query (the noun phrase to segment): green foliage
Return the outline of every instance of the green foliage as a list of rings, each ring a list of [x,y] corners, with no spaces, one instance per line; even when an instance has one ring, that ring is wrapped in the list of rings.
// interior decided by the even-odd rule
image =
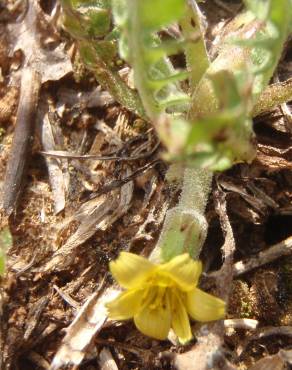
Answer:
[[[247,5],[256,17],[261,21],[265,23],[265,27],[259,30],[254,39],[242,40],[241,46],[247,46],[251,48],[252,68],[255,78],[253,89],[253,93],[256,99],[258,99],[260,95],[268,84],[270,79],[272,76],[282,52],[283,46],[290,31],[292,20],[292,0],[284,0],[256,1],[246,0]],[[240,44],[241,39],[234,41]]]
[[[187,67],[189,72],[190,92],[192,94],[196,88],[199,82],[209,66],[210,62],[207,54],[206,47],[203,36],[203,26],[201,20],[203,17],[197,4],[194,2],[193,8],[190,6],[188,6],[186,13],[182,19],[181,18],[180,24],[184,38],[190,42],[185,43],[184,52],[186,57]]]
[[[110,31],[110,6],[108,1],[86,1],[64,0],[60,0],[65,14],[63,20],[64,27],[70,32],[71,32],[72,36],[78,39],[91,38],[106,36]]]
[[[184,14],[186,3],[184,0],[168,0],[167,7],[164,0],[147,0],[145,1],[136,1],[137,5],[138,5],[137,10],[141,16],[141,24],[144,30],[151,30],[155,31],[181,18]]]
[[[282,94],[276,89],[265,90],[276,68],[286,39],[292,27],[292,0],[245,0],[246,10],[229,23],[230,29],[218,47],[216,58],[210,62],[205,45],[203,27],[204,19],[195,0],[100,0],[93,1],[61,0],[64,12],[64,26],[78,41],[80,53],[88,68],[92,70],[102,86],[110,91],[117,101],[130,110],[151,121],[167,150],[165,157],[171,161],[176,161],[188,167],[185,173],[182,191],[184,195],[177,206],[168,212],[157,248],[163,260],[167,260],[187,250],[194,258],[198,257],[207,229],[204,211],[211,185],[212,175],[209,171],[202,183],[202,169],[223,170],[238,162],[253,160],[255,153],[253,142],[252,115],[291,97],[291,83]],[[135,85],[138,94],[122,81],[115,66],[118,53],[133,68]],[[173,56],[184,52],[187,67],[181,70],[173,67]],[[170,36],[169,28],[177,24],[181,31],[175,36]],[[195,177],[199,182],[194,187],[190,180]],[[197,207],[198,202],[203,206]]]
[[[183,0],[173,0],[169,1],[166,8],[164,0],[156,1],[152,0],[142,1],[128,0],[130,1],[113,0],[114,17],[115,22],[121,33],[120,46],[121,54],[128,60],[134,71],[135,84],[142,99],[147,114],[154,123],[161,113],[168,110],[173,110],[174,106],[177,112],[185,111],[189,98],[181,89],[178,82],[187,78],[189,74],[184,71],[178,71],[174,69],[168,58],[168,53],[172,54],[183,48],[183,40],[166,40],[161,42],[160,38],[157,33],[165,26],[183,16],[186,10],[186,2]]]
[[[133,68],[135,82],[147,114],[167,149],[167,158],[187,165],[182,188],[183,196],[180,200],[178,206],[168,211],[160,237],[151,258],[166,261],[186,251],[194,258],[198,258],[207,230],[207,223],[204,215],[205,207],[211,186],[212,173],[206,171],[205,181],[201,182],[202,173],[197,169],[223,170],[240,161],[251,161],[255,155],[255,149],[253,145],[252,114],[257,109],[256,104],[267,85],[279,60],[292,17],[291,0],[246,0],[247,10],[234,19],[230,33],[224,38],[218,49],[218,56],[211,63],[207,54],[203,36],[202,17],[195,1],[172,0],[166,2],[162,0],[112,0],[115,23],[120,33],[119,46],[120,54]],[[175,70],[172,66],[170,57],[181,51],[185,53],[187,69],[182,71]],[[177,38],[167,38],[163,32],[175,22],[181,26],[181,36]],[[187,78],[190,86],[183,91],[181,84]],[[198,177],[198,186],[190,185],[190,179]],[[197,202],[202,203],[202,207],[197,207]]]
[[[225,38],[219,48],[219,56],[210,64],[208,59],[201,30],[199,9],[196,4],[192,7],[182,0],[162,1],[146,0],[142,1],[130,0],[113,0],[113,5],[115,22],[121,33],[120,46],[123,55],[134,69],[135,83],[147,113],[168,150],[168,158],[185,162],[193,166],[206,167],[213,170],[222,170],[239,161],[249,161],[254,157],[255,151],[253,147],[251,118],[254,107],[261,94],[266,87],[278,62],[291,22],[291,0],[246,1],[248,10],[235,19],[232,35]],[[188,71],[175,71],[168,58],[182,49],[185,53]],[[182,38],[162,40],[161,31],[175,22],[180,23],[182,30]],[[189,77],[190,83],[190,92],[182,90],[179,82]]]
[[[127,86],[118,73],[118,69],[116,62],[118,58],[116,36],[114,32],[111,32],[111,5],[108,0],[92,1],[60,0],[63,11],[63,24],[65,28],[78,42],[79,50],[82,58],[86,66],[95,73],[96,78],[103,88],[108,90],[119,103],[131,111],[134,111],[142,117],[145,117],[144,109],[139,96],[137,92]]]
[[[237,16],[231,23],[231,32],[223,40],[218,49],[218,55],[214,61],[210,62],[206,50],[202,29],[202,15],[196,2],[183,0],[111,0],[62,0],[64,26],[78,41],[80,53],[87,67],[91,69],[102,86],[110,91],[116,100],[128,109],[135,112],[143,118],[149,118],[167,148],[166,158],[175,161],[182,161],[192,166],[205,167],[214,170],[222,170],[239,161],[250,161],[254,156],[252,125],[251,120],[253,112],[262,111],[257,106],[257,102],[262,105],[261,95],[267,86],[279,60],[285,41],[291,28],[292,12],[292,0],[245,0],[247,10]],[[133,69],[135,85],[139,93],[128,87],[118,74],[117,55],[118,49],[121,58],[128,62]],[[187,68],[182,70],[175,69],[170,57],[181,52],[185,53]],[[174,37],[165,34],[165,30],[175,24],[179,24],[181,28],[180,36]],[[112,16],[116,27],[112,28]]]

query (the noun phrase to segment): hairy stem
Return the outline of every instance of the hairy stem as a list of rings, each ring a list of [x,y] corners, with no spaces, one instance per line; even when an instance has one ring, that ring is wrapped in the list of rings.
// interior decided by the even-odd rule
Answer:
[[[186,168],[184,172],[183,182],[180,200],[177,206],[167,211],[160,237],[157,244],[150,257],[150,259],[156,262],[165,262],[182,253],[189,253],[194,259],[198,259],[201,249],[206,237],[208,225],[204,215],[206,206],[211,188],[212,176],[212,172],[194,168]]]

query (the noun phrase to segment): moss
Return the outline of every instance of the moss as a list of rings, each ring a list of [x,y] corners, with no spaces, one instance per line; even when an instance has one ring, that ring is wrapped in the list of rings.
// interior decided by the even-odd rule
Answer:
[[[251,293],[247,283],[240,280],[233,281],[233,287],[232,292],[229,303],[229,312],[232,316],[236,317],[247,318],[253,318],[256,316],[255,303],[254,297]]]
[[[149,128],[149,124],[144,120],[139,118],[135,120],[133,124],[133,128],[137,133],[142,134],[146,132]]]

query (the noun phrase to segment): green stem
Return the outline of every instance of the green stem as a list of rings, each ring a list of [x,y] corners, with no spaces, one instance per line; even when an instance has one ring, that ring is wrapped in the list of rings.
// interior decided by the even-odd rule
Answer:
[[[159,240],[150,257],[151,260],[158,262],[165,262],[178,255],[187,252],[195,259],[198,259],[207,234],[208,225],[204,215],[206,206],[211,189],[212,178],[213,174],[209,170],[190,167],[184,169],[183,182],[180,199],[177,206],[167,211],[165,219]],[[187,43],[185,49],[186,58],[190,73],[191,88],[192,92],[197,88],[199,82],[209,66],[209,61],[204,41],[201,22],[203,18],[197,6],[194,8],[189,7],[186,15],[180,23],[185,40],[190,40],[195,36],[197,40]],[[197,112],[193,110],[189,112],[189,120],[195,120]],[[173,165],[169,171],[171,173]]]
[[[80,53],[88,69],[92,70],[97,80],[102,87],[104,89],[109,91],[117,102],[127,109],[138,114],[142,119],[147,119],[147,117],[140,97],[136,91],[128,87],[118,74],[117,72],[113,70],[109,67],[107,62],[102,59],[95,51],[95,49],[91,47],[89,43],[87,42],[80,41],[79,44]]]
[[[206,170],[194,168],[186,168],[184,172],[183,184],[180,199],[177,206],[167,211],[160,237],[157,244],[150,257],[150,259],[156,262],[165,262],[182,253],[189,253],[194,259],[198,259],[201,249],[206,237],[208,225],[204,215],[209,194],[211,190],[212,172]]]
[[[182,189],[179,203],[179,207],[183,209],[191,208],[195,210],[199,213],[204,214],[206,206],[208,200],[209,192],[211,185],[212,177],[213,173],[209,170],[198,168],[186,168],[184,174],[183,186]]]

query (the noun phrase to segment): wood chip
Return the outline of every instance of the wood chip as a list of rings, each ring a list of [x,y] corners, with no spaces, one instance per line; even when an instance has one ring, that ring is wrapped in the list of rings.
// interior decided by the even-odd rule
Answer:
[[[66,331],[67,332],[62,342],[61,346],[57,352],[51,364],[50,370],[56,370],[63,366],[71,364],[78,366],[82,361],[86,353],[86,350],[95,336],[101,329],[107,319],[107,311],[105,304],[109,301],[117,297],[120,291],[109,287],[101,296],[99,292],[94,293],[85,303],[80,310],[78,314]]]
[[[255,330],[259,324],[259,321],[254,319],[228,319],[224,320],[224,327],[227,328],[242,329],[251,330]]]
[[[104,347],[100,353],[99,357],[98,362],[99,365],[101,370],[118,370],[118,367],[115,361],[112,356],[111,352],[106,348]]]
[[[42,269],[42,271],[60,270],[64,269],[71,263],[75,256],[74,249],[83,243],[96,233],[97,230],[106,229],[108,225],[105,222],[106,216],[118,207],[117,193],[107,195],[102,195],[102,196],[89,201],[82,205],[80,209],[72,219],[72,217],[67,221],[71,221],[74,219],[81,222],[76,231],[69,238],[65,244],[61,246],[48,262]]]
[[[47,165],[50,183],[54,200],[54,206],[56,214],[62,211],[65,207],[66,197],[66,193],[69,186],[69,176],[65,176],[61,168],[67,168],[67,174],[68,172],[68,159],[57,159],[49,157],[44,157]],[[50,121],[47,114],[45,114],[42,120],[41,125],[41,135],[42,145],[45,151],[54,150],[56,145]]]
[[[36,302],[33,305],[30,309],[28,313],[28,317],[26,322],[24,335],[23,337],[26,342],[30,337],[37,326],[38,326],[41,316],[42,313],[46,307],[49,301],[49,297],[45,296],[41,298]]]
[[[38,366],[36,367],[43,369],[48,370],[50,366],[49,362],[39,354],[37,352],[31,351],[30,351],[27,356],[30,361],[36,365]]]

